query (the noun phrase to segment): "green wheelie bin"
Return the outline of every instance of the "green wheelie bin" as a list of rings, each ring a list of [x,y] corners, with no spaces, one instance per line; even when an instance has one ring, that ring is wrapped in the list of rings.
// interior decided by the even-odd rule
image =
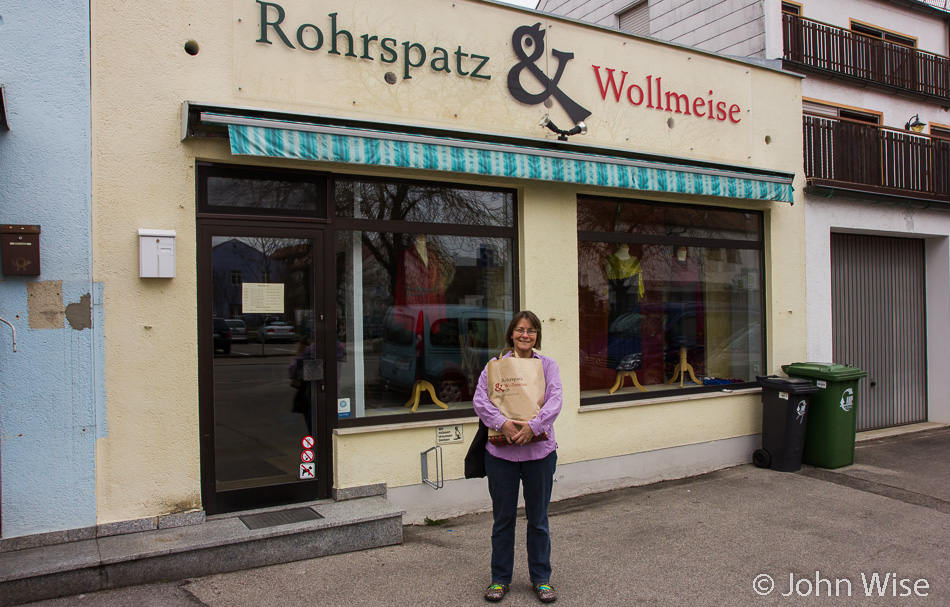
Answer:
[[[838,468],[854,464],[855,439],[857,419],[858,395],[858,381],[867,376],[867,372],[851,366],[829,363],[806,362],[783,365],[782,370],[790,377],[812,380],[820,390],[810,396],[802,463],[827,468]]]

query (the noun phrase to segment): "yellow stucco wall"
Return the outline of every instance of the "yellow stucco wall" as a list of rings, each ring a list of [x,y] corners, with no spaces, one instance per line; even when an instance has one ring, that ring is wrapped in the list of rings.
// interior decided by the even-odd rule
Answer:
[[[635,192],[429,173],[402,172],[231,157],[225,141],[180,141],[181,105],[184,100],[442,127],[551,139],[537,122],[546,111],[563,128],[571,122],[556,102],[550,109],[516,103],[503,84],[516,60],[511,49],[514,28],[540,22],[546,33],[546,59],[538,64],[546,75],[557,71],[551,49],[574,52],[559,85],[591,112],[588,135],[573,141],[793,172],[801,189],[800,81],[795,77],[725,59],[477,0],[427,0],[375,1],[279,0],[292,41],[300,24],[313,23],[329,37],[331,12],[361,45],[361,34],[393,37],[401,54],[404,42],[419,43],[432,53],[435,47],[489,56],[490,81],[414,67],[406,80],[403,63],[385,64],[374,46],[374,60],[327,54],[328,39],[320,51],[287,48],[270,30],[271,45],[258,42],[261,5],[253,0],[209,0],[205,2],[115,2],[92,0],[93,202],[94,275],[104,286],[106,351],[107,435],[97,442],[98,517],[101,523],[200,508],[196,298],[195,161],[210,160],[518,187],[521,200],[521,293],[523,305],[536,311],[544,322],[544,353],[560,362],[566,403],[557,427],[563,463],[756,433],[758,396],[739,396],[579,413],[577,309],[576,196],[582,193],[634,198]],[[770,364],[777,365],[804,357],[803,206],[668,196],[656,199],[766,210]],[[436,442],[433,427],[334,436],[334,484],[341,488],[381,482],[396,486],[419,483],[418,453]],[[741,107],[738,124],[668,113],[603,99],[591,66],[630,72],[625,83],[645,86],[645,75],[661,76],[664,88],[727,101]],[[139,279],[137,228],[173,229],[178,233],[175,279]],[[446,478],[459,478],[466,445],[445,446]],[[182,50],[186,40],[197,40],[201,51],[193,57]],[[397,74],[395,85],[384,82],[387,70]]]

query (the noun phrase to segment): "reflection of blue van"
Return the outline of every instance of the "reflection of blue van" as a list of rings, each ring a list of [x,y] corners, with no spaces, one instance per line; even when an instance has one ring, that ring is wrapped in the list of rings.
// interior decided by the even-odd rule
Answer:
[[[470,306],[412,305],[392,307],[387,311],[383,321],[380,360],[380,377],[388,387],[408,392],[417,380],[427,380],[433,384],[440,399],[445,402],[456,402],[470,399],[480,374],[487,362],[504,348],[504,335],[510,315],[503,311]]]

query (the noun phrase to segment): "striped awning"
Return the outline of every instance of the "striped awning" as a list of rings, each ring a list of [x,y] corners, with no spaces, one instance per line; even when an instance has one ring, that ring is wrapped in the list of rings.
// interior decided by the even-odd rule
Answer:
[[[439,171],[509,178],[537,180],[658,192],[770,201],[793,202],[792,175],[756,173],[740,169],[687,165],[594,153],[555,150],[521,145],[360,128],[355,128],[202,112],[201,122],[227,126],[232,154],[261,156],[387,167]]]

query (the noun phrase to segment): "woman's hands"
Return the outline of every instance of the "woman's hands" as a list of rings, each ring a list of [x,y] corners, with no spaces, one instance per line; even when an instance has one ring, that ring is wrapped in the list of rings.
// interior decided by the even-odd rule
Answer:
[[[528,423],[524,421],[508,420],[501,426],[501,431],[512,444],[522,445],[530,443],[535,436]]]

